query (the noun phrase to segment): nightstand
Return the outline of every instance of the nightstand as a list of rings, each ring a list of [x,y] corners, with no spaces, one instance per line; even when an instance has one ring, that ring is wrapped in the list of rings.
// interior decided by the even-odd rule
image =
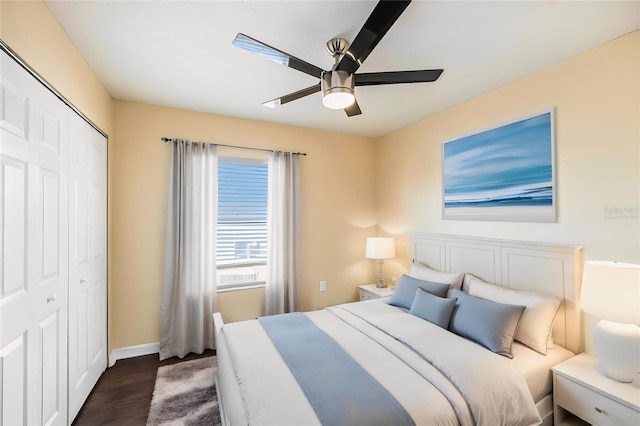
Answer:
[[[552,368],[553,373],[554,425],[584,425],[586,420],[589,424],[606,426],[640,425],[640,390],[629,383],[622,383],[611,379],[598,372],[595,367],[597,362],[594,357],[583,353],[564,362]]]
[[[369,284],[365,285],[360,285],[359,287],[360,301],[382,298],[383,297],[391,296],[395,288],[390,286],[385,288],[377,288],[375,284]]]

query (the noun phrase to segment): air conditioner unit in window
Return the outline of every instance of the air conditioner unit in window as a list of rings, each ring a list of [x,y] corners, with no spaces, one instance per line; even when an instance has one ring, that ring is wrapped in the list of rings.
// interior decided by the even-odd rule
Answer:
[[[217,285],[221,287],[229,286],[253,284],[264,283],[266,279],[266,266],[262,265],[256,266],[246,266],[230,267],[222,269],[218,269],[217,274]]]

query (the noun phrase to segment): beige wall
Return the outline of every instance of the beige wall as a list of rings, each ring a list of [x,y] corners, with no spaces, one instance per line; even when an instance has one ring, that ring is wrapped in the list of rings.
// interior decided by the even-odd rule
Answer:
[[[389,261],[389,274],[406,270],[410,261],[406,237],[400,235],[407,230],[584,245],[584,259],[614,260],[640,263],[640,236],[638,214],[640,191],[640,31],[631,34],[572,58],[414,124],[378,140],[376,172],[379,220],[381,229],[390,234],[397,234],[401,251],[399,258]],[[555,106],[556,122],[557,223],[514,223],[441,220],[441,142],[489,128],[551,108]],[[631,217],[607,217],[605,209],[631,209]]]
[[[113,126],[113,107],[111,97],[105,88],[46,7],[41,1],[26,0],[11,1],[1,0],[0,5],[0,38],[25,61],[85,115],[107,134],[111,134]]]
[[[581,244],[585,246],[585,259],[611,259],[640,263],[640,232],[638,222],[640,167],[640,32],[619,39],[431,117],[376,141],[369,139],[113,100],[41,1],[0,1],[0,38],[109,136],[109,350],[158,341],[167,175],[169,147],[158,140],[163,136],[306,152],[310,155],[301,160],[302,188],[302,310],[311,310],[357,298],[356,285],[375,279],[376,266],[363,257],[365,239],[381,230],[398,237],[398,258],[386,262],[387,276],[403,273],[410,263],[405,230]],[[556,144],[558,199],[558,222],[549,224],[443,221],[441,217],[440,143],[551,108],[556,107]],[[217,303],[225,318],[233,321],[260,315],[264,302],[262,289],[223,293]],[[606,217],[605,209],[631,209],[633,218]],[[318,292],[318,281],[328,280],[328,292]]]
[[[303,311],[357,299],[357,285],[368,282],[373,278],[373,263],[363,258],[366,237],[377,235],[374,188],[375,142],[370,139],[214,115],[120,101],[116,101],[114,111],[115,145],[111,159],[114,166],[112,178],[113,208],[112,252],[113,272],[111,278],[112,293],[111,348],[117,348],[159,341],[159,308],[163,275],[166,199],[170,153],[169,145],[160,141],[162,136],[237,145],[306,152],[307,156],[301,158],[301,298]],[[263,312],[263,289],[220,293],[217,305],[226,321],[255,318]],[[327,292],[319,292],[319,280],[327,280]]]
[[[376,235],[376,223],[374,183],[375,144],[369,139],[197,113],[121,102],[114,103],[107,91],[41,1],[0,1],[0,37],[17,54],[109,136],[109,350],[159,341],[159,307],[162,273],[166,176],[169,147],[158,140],[163,135],[234,144],[308,152],[308,156],[301,160],[302,188],[302,309],[309,310],[356,299],[356,285],[373,279],[374,267],[363,256],[365,237]],[[253,317],[261,313],[264,297],[262,289],[223,293],[217,303],[225,318],[232,321]],[[329,282],[325,294],[318,291],[320,279]]]

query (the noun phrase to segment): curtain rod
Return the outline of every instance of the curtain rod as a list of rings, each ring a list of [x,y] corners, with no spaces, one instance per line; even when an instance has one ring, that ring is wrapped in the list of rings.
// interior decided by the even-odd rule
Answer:
[[[213,145],[233,148],[253,150],[269,152],[274,152],[278,150],[249,147],[240,146],[224,144],[204,142],[197,142],[200,143],[208,143]],[[161,141],[166,142],[173,142],[174,140],[175,139],[165,137],[161,137]],[[306,156],[307,154],[306,153],[298,152],[288,152],[293,155],[297,155]]]

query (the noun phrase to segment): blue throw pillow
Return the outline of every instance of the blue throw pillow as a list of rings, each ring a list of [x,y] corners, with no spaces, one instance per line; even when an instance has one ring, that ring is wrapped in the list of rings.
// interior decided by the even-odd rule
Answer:
[[[411,277],[405,274],[401,278],[397,285],[396,289],[389,300],[389,304],[407,309],[410,309],[414,299],[417,289],[420,288],[434,295],[441,297],[446,297],[450,285],[448,284],[435,283],[421,280]]]
[[[421,288],[416,291],[415,297],[410,310],[410,314],[420,317],[442,328],[447,329],[451,318],[456,301],[456,299],[444,298],[433,295]]]
[[[521,316],[525,310],[525,306],[503,304],[475,297],[454,288],[450,296],[457,299],[449,326],[449,330],[463,337],[469,338],[496,353],[512,359],[511,348]]]

